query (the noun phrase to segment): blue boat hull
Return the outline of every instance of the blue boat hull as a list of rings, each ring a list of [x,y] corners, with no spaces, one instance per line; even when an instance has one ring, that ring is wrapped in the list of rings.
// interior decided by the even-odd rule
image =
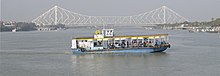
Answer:
[[[164,51],[168,48],[166,47],[162,47],[158,48],[137,48],[123,49],[118,49],[104,50],[90,51],[81,51],[81,49],[74,49],[72,50],[73,54],[95,54],[110,53],[147,53],[162,52]]]

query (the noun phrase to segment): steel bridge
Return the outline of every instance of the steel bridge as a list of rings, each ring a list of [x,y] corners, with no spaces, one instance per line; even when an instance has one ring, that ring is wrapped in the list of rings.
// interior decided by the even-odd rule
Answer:
[[[134,24],[163,24],[176,23],[180,23],[185,21],[189,21],[187,19],[175,12],[171,9],[165,6],[155,9],[151,11],[135,15],[127,16],[90,16],[77,13],[69,11],[69,10],[62,8],[58,6],[54,6],[54,7],[50,9],[38,17],[33,20],[32,22],[39,26],[45,26],[52,25],[63,24],[68,26],[77,25],[89,25],[108,24],[116,24],[120,25]]]

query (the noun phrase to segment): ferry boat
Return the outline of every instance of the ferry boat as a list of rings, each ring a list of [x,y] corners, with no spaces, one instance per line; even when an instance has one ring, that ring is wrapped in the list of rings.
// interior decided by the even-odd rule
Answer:
[[[111,53],[147,53],[162,52],[166,50],[168,48],[170,48],[170,44],[168,42],[168,34],[163,34],[145,35],[133,35],[119,36],[115,36],[114,33],[114,29],[104,29],[100,30],[96,30],[94,37],[87,37],[73,38],[72,41],[72,46],[71,46],[73,54],[92,54]]]

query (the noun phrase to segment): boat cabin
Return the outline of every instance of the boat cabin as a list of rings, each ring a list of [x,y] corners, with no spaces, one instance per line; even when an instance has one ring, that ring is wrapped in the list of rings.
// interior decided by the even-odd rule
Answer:
[[[135,48],[139,48],[144,47],[149,48],[154,47],[160,45],[167,44],[168,40],[168,34],[164,34],[146,35],[136,35],[118,36],[114,36],[114,30],[112,29],[105,29],[101,30],[96,30],[94,37],[89,37],[73,38],[72,41],[72,49],[77,49],[82,48],[88,51],[91,50],[96,50],[113,49],[118,49]]]

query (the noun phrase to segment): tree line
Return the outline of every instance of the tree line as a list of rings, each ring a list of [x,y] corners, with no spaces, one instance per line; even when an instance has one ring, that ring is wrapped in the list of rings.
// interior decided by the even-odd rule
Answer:
[[[184,24],[185,24],[185,27],[220,27],[220,18],[215,18],[217,19],[212,18],[211,21],[197,22],[199,21],[192,22],[188,22],[186,21],[182,23],[178,23],[168,24],[161,24],[158,26],[166,26],[173,27],[178,26]]]

